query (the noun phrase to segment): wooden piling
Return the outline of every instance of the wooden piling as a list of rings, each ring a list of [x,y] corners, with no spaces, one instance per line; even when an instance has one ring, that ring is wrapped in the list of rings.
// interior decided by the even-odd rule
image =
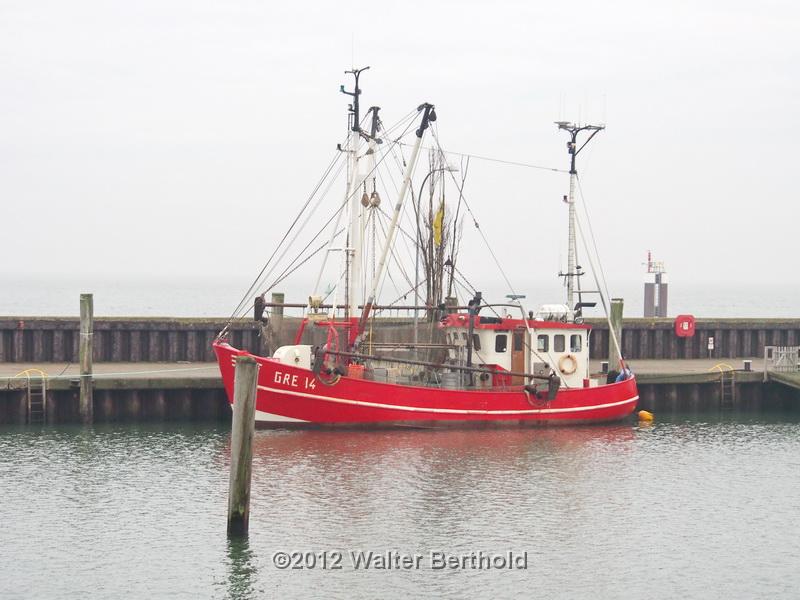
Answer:
[[[255,403],[259,365],[251,356],[239,356],[236,361],[234,387],[234,399],[231,442],[231,453],[227,531],[229,536],[244,536],[248,535],[251,476],[252,470],[252,446],[255,429]]]
[[[622,324],[624,300],[621,298],[612,298],[609,314],[609,321],[614,334],[609,330],[608,360],[612,365],[616,364],[621,351],[622,337]],[[618,349],[617,343],[620,345]]]
[[[87,424],[93,423],[93,399],[92,356],[93,346],[92,342],[93,332],[93,294],[80,294],[80,329],[79,352],[80,374],[80,392],[79,407],[82,423]]]
[[[282,335],[283,331],[284,309],[283,305],[285,301],[285,293],[273,292],[271,296],[271,302],[275,305],[280,305],[272,307],[270,318],[272,330],[275,337],[275,348],[283,343],[283,339]]]

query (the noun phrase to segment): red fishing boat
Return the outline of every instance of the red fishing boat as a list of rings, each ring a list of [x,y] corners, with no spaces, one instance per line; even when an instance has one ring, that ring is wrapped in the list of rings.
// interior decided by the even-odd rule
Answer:
[[[575,200],[576,155],[602,127],[559,122],[558,126],[569,133],[570,173],[568,266],[563,276],[567,289],[567,303],[526,311],[518,293],[502,304],[485,304],[481,293],[471,290],[472,299],[461,309],[425,301],[426,320],[436,321],[438,343],[418,344],[416,330],[414,343],[399,344],[408,351],[403,357],[393,351],[379,355],[370,333],[375,312],[382,309],[377,300],[394,255],[393,249],[424,135],[436,118],[434,106],[424,103],[410,116],[420,115],[409,159],[403,158],[404,173],[391,216],[387,215],[380,249],[375,238],[380,201],[376,180],[380,165],[401,144],[402,134],[385,146],[377,107],[370,108],[371,126],[366,128],[360,119],[358,77],[364,69],[350,72],[355,76],[354,92],[341,91],[354,98],[348,113],[348,136],[325,175],[333,172],[339,155],[346,158],[346,194],[337,211],[311,241],[329,229],[329,243],[314,252],[310,241],[291,262],[279,263],[287,253],[284,241],[298,239],[300,226],[311,220],[304,212],[324,183],[324,177],[230,320],[249,309],[249,293],[273,275],[274,281],[267,291],[324,248],[323,264],[293,343],[279,347],[269,356],[252,356],[260,364],[255,417],[260,426],[316,425],[401,426],[571,424],[615,421],[632,414],[639,398],[635,379],[619,355],[619,374],[591,374],[589,366],[589,326],[582,321],[583,309],[597,303],[582,301],[586,294],[577,283],[583,273],[577,263]],[[251,354],[229,344],[227,326],[213,343],[225,388],[232,403],[236,357]],[[431,199],[427,258],[445,255],[442,235],[444,200],[437,211]],[[328,256],[339,251],[341,272],[327,293],[318,293]],[[264,295],[256,296],[255,317],[268,332],[270,320],[263,317]],[[412,240],[420,257],[420,191],[415,212],[418,234]],[[443,175],[452,169],[433,164],[423,183],[435,174]],[[451,278],[456,272],[451,256],[439,263],[440,272],[449,263]],[[411,129],[413,121],[405,119],[392,130]],[[417,274],[412,289],[416,297],[421,283]],[[579,147],[577,137],[584,132],[589,136]],[[340,218],[347,214],[347,225],[340,228]],[[420,307],[414,302],[415,327]],[[426,263],[427,280],[434,275]]]

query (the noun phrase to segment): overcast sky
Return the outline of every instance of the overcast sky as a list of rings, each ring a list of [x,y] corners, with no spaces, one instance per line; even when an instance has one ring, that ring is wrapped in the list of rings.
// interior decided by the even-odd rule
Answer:
[[[441,143],[452,150],[548,166],[566,168],[565,136],[552,123],[559,118],[608,123],[582,156],[578,168],[610,282],[639,281],[647,249],[666,262],[673,284],[696,285],[706,280],[798,283],[798,200],[795,182],[800,93],[800,9],[796,3],[719,1],[663,2],[357,2],[77,1],[0,0],[0,194],[4,227],[0,276],[71,277],[248,279],[254,276],[327,164],[341,135],[347,99],[337,91],[351,65],[373,67],[363,77],[364,105],[380,104],[385,122],[392,123],[424,100],[436,103]],[[482,227],[518,289],[554,276],[565,256],[567,175],[473,160],[465,191]],[[492,289],[499,279],[474,235],[462,258],[463,271]]]

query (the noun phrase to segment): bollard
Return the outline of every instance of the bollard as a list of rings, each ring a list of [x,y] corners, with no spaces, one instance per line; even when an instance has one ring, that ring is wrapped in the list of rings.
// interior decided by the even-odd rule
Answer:
[[[609,324],[610,326],[609,335],[608,356],[609,362],[616,362],[621,354],[622,337],[623,313],[624,300],[621,298],[612,298],[609,314]],[[618,349],[616,341],[620,346]]]
[[[92,342],[93,334],[93,294],[80,294],[80,332],[79,347],[80,381],[79,412],[83,423],[90,425],[93,421],[93,382],[92,375],[93,367],[92,358],[93,346]]]
[[[259,365],[251,356],[239,356],[236,361],[234,387],[234,398],[231,441],[231,454],[227,530],[229,536],[247,536],[249,527],[249,513],[252,464],[252,446],[255,429],[255,403]]]

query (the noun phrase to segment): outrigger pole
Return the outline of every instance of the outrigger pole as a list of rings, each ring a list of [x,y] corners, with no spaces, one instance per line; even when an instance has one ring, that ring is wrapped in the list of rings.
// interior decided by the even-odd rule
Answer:
[[[405,197],[409,188],[424,134],[430,123],[436,120],[435,106],[427,102],[418,107],[418,112],[423,112],[420,126],[416,131],[416,140],[409,160],[407,164],[403,180],[394,209],[392,219],[387,232],[386,238],[376,272],[371,283],[368,299],[364,306],[358,325],[357,335],[354,346],[358,345],[363,334],[370,315],[371,309],[374,304],[379,284],[383,277],[387,264],[387,258],[393,242]]]
[[[577,263],[576,221],[574,193],[577,175],[576,158],[579,153],[599,131],[605,129],[605,125],[578,125],[564,121],[555,122],[559,129],[566,131],[571,136],[567,144],[568,152],[571,157],[569,195],[567,201],[569,208],[568,261],[567,272],[558,274],[566,278],[567,288],[567,304],[570,311],[575,311],[574,294],[575,280],[582,274],[578,272]],[[590,132],[589,137],[577,148],[577,137],[582,131]]]

